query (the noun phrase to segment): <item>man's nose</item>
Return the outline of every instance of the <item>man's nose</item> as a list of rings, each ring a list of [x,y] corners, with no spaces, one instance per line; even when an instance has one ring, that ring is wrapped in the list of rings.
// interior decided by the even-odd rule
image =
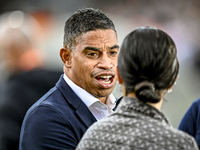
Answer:
[[[105,56],[101,56],[99,59],[99,63],[98,61],[97,67],[98,67],[102,69],[108,70],[112,68],[114,66],[113,63],[112,59],[110,58],[106,55],[103,55]]]

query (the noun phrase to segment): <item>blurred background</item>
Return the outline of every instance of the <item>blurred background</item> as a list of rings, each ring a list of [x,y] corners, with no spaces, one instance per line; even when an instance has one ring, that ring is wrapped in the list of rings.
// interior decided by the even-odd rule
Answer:
[[[29,38],[33,41],[32,45],[36,51],[32,56],[39,55],[39,57],[32,58],[31,57],[20,59],[20,63],[23,68],[27,70],[36,66],[41,66],[50,70],[62,70],[62,62],[59,57],[59,51],[62,46],[63,38],[63,30],[65,21],[78,9],[89,7],[99,8],[111,18],[115,24],[118,33],[119,45],[128,33],[139,26],[153,26],[161,29],[168,33],[172,37],[176,44],[178,51],[178,56],[180,63],[180,74],[176,84],[173,88],[172,92],[166,95],[162,110],[168,117],[173,126],[177,128],[181,119],[192,102],[200,96],[200,16],[200,0],[178,0],[174,1],[170,0],[166,1],[167,0],[33,0],[0,0],[0,36],[3,35],[5,23],[7,22],[12,28],[16,28],[21,25],[27,15],[31,18],[27,26],[22,27],[23,32],[29,35]],[[0,59],[0,87],[2,87],[6,77],[10,73],[5,69],[4,48],[0,47]],[[116,97],[121,97],[120,90],[118,84],[113,92]],[[27,68],[27,59],[32,60],[31,63]],[[0,42],[6,43],[5,37],[4,37]],[[6,60],[8,60],[10,55],[8,54]]]

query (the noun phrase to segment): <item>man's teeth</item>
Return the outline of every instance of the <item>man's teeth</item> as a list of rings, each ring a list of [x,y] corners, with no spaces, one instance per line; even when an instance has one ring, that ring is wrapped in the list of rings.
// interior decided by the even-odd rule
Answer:
[[[100,81],[105,84],[108,84],[112,81],[108,80],[110,81]]]
[[[98,77],[100,78],[98,79],[102,79],[99,81],[105,84],[107,84],[111,83],[111,80],[109,80],[113,77],[110,75],[103,75]]]
[[[100,76],[100,78],[108,79],[112,77],[113,76],[108,75],[110,76],[103,75],[105,76]]]

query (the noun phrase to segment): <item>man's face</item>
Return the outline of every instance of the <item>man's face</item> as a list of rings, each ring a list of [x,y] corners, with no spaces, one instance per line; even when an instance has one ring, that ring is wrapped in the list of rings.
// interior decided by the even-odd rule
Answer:
[[[100,99],[106,97],[111,94],[115,86],[117,78],[116,71],[117,59],[119,51],[117,36],[115,32],[110,29],[102,30],[90,31],[84,34],[77,39],[77,44],[73,50],[71,56],[71,67],[68,75],[71,80],[76,84],[94,96]]]

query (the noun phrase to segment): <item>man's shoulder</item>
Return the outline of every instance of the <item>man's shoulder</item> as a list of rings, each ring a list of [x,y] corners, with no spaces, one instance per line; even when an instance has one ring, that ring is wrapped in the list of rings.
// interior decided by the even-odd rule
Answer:
[[[192,104],[192,106],[196,106],[200,107],[200,98],[196,99]]]
[[[24,146],[25,147],[38,147],[42,146],[37,144],[41,142],[41,138],[44,143],[46,142],[50,145],[52,144],[53,146],[53,143],[49,142],[49,139],[53,139],[53,142],[55,142],[55,140],[61,140],[58,138],[66,136],[70,135],[69,136],[69,138],[73,138],[72,141],[76,138],[73,134],[73,130],[77,128],[79,128],[80,124],[77,120],[73,110],[62,95],[62,94],[57,87],[53,87],[53,88],[34,104],[30,107],[25,116],[21,130],[20,141],[20,145]],[[44,135],[45,137],[49,137],[51,138],[44,139]],[[63,144],[71,143],[67,141]],[[72,121],[76,120],[76,124]]]
[[[37,101],[31,106],[27,112],[28,115],[32,114],[35,110],[40,111],[42,112],[48,110],[46,109],[51,109],[53,111],[62,112],[63,110],[68,111],[71,109],[65,109],[66,107],[70,107],[69,106],[66,99],[64,98],[62,94],[57,87],[54,87],[51,89]]]
[[[188,109],[187,111],[187,115],[189,113],[195,114],[198,114],[200,111],[200,98],[196,100],[192,102],[192,103]]]

